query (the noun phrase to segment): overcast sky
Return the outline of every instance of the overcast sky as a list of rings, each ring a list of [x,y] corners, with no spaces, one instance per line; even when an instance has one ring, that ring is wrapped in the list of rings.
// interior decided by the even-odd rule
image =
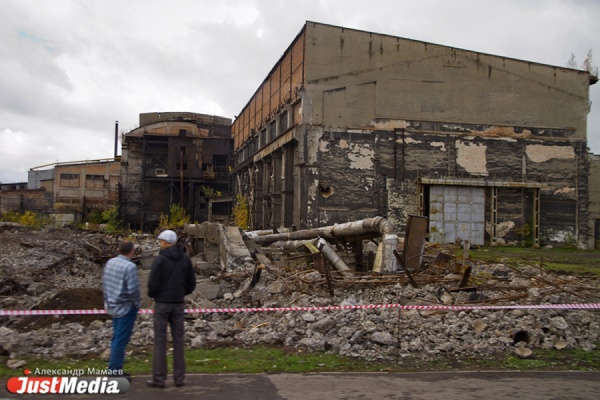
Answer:
[[[470,50],[565,67],[572,53],[580,66],[591,48],[595,57],[594,65],[600,65],[600,1],[596,0],[367,0],[0,0],[0,183],[26,181],[29,168],[52,163],[109,158],[114,156],[115,120],[119,121],[119,133],[137,128],[140,112],[186,111],[235,118],[307,20],[435,43]],[[590,88],[591,111],[588,117],[588,144],[592,152],[600,154],[600,83]]]

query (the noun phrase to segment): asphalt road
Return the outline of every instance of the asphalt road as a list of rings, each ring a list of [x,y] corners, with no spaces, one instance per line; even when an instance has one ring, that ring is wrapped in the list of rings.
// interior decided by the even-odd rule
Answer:
[[[275,400],[310,400],[314,399],[333,400],[360,399],[364,400],[381,399],[423,400],[484,399],[557,400],[600,399],[600,372],[451,372],[447,373],[335,373],[301,374],[191,374],[187,376],[186,385],[178,388],[171,385],[164,389],[146,387],[147,376],[135,376],[128,391],[124,394],[106,395],[16,395],[8,393],[5,388],[6,379],[3,380],[3,391],[0,395],[0,399],[40,399],[44,398],[141,400],[180,399]]]

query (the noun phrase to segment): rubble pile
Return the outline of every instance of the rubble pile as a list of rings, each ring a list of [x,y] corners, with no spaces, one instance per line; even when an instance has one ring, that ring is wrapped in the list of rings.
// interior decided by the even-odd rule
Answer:
[[[252,346],[257,344],[282,345],[309,351],[330,351],[341,355],[369,359],[401,359],[409,356],[428,357],[445,354],[461,357],[513,352],[526,357],[539,348],[549,349],[578,348],[592,351],[600,341],[600,313],[596,310],[534,309],[449,311],[445,310],[406,310],[397,308],[332,310],[206,313],[186,315],[186,339],[190,348],[232,344]],[[595,277],[556,275],[534,265],[516,269],[500,263],[486,264],[463,260],[457,264],[462,268],[436,268],[432,263],[441,249],[432,247],[425,261],[430,267],[414,273],[411,281],[404,273],[353,273],[334,271],[324,274],[309,263],[292,268],[272,257],[270,265],[245,261],[237,265],[220,265],[205,254],[193,257],[198,275],[198,289],[188,300],[188,308],[305,307],[340,305],[364,306],[386,304],[419,305],[499,305],[562,304],[599,302],[599,281]],[[65,228],[46,231],[36,231],[17,226],[1,225],[0,236],[4,251],[0,257],[1,309],[24,309],[62,307],[77,309],[103,308],[98,296],[103,263],[114,255],[118,239],[110,235]],[[102,315],[50,317],[21,317],[2,317],[0,329],[0,351],[14,359],[24,356],[59,358],[70,356],[108,356],[111,334],[111,320]],[[131,342],[131,350],[151,348],[153,337],[151,315],[139,315]],[[152,252],[157,243],[151,236],[135,237],[142,252]],[[469,267],[468,285],[464,285],[466,268]],[[261,268],[260,279],[256,279],[257,265]],[[78,299],[69,304],[65,303],[66,298]]]

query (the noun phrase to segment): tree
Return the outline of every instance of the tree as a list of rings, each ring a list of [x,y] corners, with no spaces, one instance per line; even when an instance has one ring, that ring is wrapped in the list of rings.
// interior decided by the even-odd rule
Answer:
[[[578,68],[577,61],[575,56],[572,52],[571,55],[568,61],[566,66],[569,68],[576,69]]]
[[[591,73],[593,73],[594,68],[593,63],[593,58],[592,51],[591,48],[588,52],[586,57],[584,61],[583,60],[582,68],[587,71]]]
[[[590,49],[587,54],[587,55],[582,64],[581,67],[578,66],[576,58],[572,52],[566,66],[573,69],[580,69],[589,72],[593,76],[598,76],[598,67],[593,65],[593,56],[592,49]]]

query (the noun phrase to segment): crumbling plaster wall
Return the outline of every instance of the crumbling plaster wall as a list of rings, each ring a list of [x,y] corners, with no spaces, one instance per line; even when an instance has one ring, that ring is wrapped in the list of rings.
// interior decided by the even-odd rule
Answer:
[[[588,247],[594,249],[600,249],[600,166],[600,155],[594,154],[589,154],[588,156],[590,171],[588,179],[589,195],[589,220],[588,227],[593,234],[589,236]]]
[[[386,216],[401,228],[409,215],[420,213],[418,178],[422,173],[486,179],[497,176],[536,179],[536,175],[549,176],[551,189],[542,191],[542,211],[567,224],[549,227],[545,234],[548,240],[573,235],[580,241],[587,233],[580,222],[587,218],[587,184],[582,183],[588,170],[581,156],[585,152],[590,76],[587,72],[529,62],[407,39],[316,23],[308,22],[234,123],[236,164],[248,163],[246,141],[271,118],[268,110],[281,105],[265,89],[278,91],[281,86],[271,83],[278,71],[292,71],[294,85],[294,137],[298,144],[294,176],[294,225],[303,228],[379,215]],[[528,188],[497,193],[503,202],[498,231],[508,239],[516,235],[533,211],[526,209],[534,192]],[[284,68],[288,56],[295,62],[296,67]],[[573,147],[572,153],[555,147]]]
[[[349,130],[326,130],[317,126],[311,129],[308,152],[312,167],[306,185],[308,196],[306,218],[310,226],[319,226],[379,215],[385,216],[398,227],[404,227],[410,214],[427,213],[427,203],[424,210],[419,209],[419,178],[467,178],[486,188],[486,221],[491,221],[489,204],[492,186],[498,185],[498,216],[496,237],[509,241],[520,240],[532,223],[535,189],[524,184],[547,186],[541,189],[541,236],[544,243],[558,243],[577,239],[583,247],[589,230],[583,221],[587,211],[582,203],[587,195],[585,149],[582,145],[565,140],[543,141],[535,138],[507,137],[492,137],[476,132],[466,134],[418,132],[408,126],[411,131]]]

